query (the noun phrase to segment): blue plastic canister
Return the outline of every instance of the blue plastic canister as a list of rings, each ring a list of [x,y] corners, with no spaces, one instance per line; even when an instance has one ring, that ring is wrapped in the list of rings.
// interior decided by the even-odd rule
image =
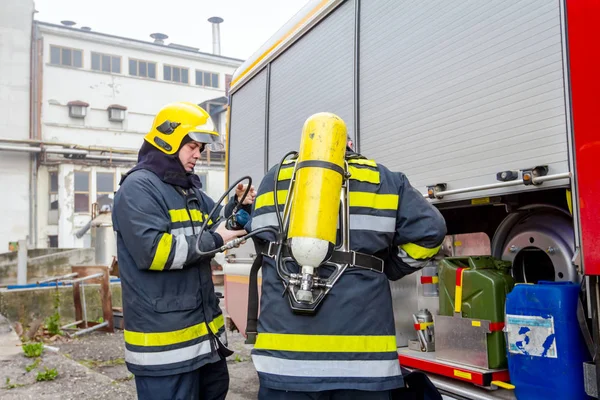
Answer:
[[[539,400],[566,400],[589,399],[585,392],[583,374],[583,363],[590,359],[577,319],[577,307],[580,288],[578,284],[567,282],[540,282],[536,284],[519,284],[507,295],[506,306],[506,331],[509,373],[517,399]]]

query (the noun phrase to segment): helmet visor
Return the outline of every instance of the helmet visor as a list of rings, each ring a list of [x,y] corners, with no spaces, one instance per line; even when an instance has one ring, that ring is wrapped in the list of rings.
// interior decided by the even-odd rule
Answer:
[[[214,129],[214,125],[210,119],[205,125],[197,126],[188,132],[188,136],[194,141],[202,143],[205,143],[208,148],[212,151],[220,151],[224,149],[224,147],[220,139],[219,135]]]

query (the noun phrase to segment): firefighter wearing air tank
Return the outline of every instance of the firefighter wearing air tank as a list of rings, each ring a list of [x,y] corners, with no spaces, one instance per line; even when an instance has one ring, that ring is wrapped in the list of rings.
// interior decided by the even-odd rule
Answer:
[[[219,142],[219,136],[208,113],[196,104],[180,102],[166,105],[158,112],[139,152],[139,162],[122,180],[114,201],[113,224],[117,234],[118,258],[123,290],[125,361],[130,372],[134,374],[139,400],[162,399],[224,399],[228,390],[229,378],[225,357],[231,354],[227,344],[223,315],[214,291],[209,258],[198,253],[216,249],[245,232],[228,230],[219,216],[228,216],[245,189],[240,186],[236,198],[232,198],[225,209],[218,209],[204,232],[199,232],[215,202],[202,191],[199,177],[192,172],[205,147]],[[243,200],[249,210],[254,196],[250,194]]]
[[[406,176],[354,152],[343,121],[334,114],[320,113],[310,117],[304,124],[298,158],[281,166],[277,181],[277,202],[282,213],[291,180],[294,175],[289,226],[284,246],[277,243],[277,235],[271,232],[261,233],[254,242],[262,254],[262,286],[257,339],[252,354],[254,364],[260,379],[259,399],[310,399],[319,391],[322,399],[389,399],[392,391],[404,385],[398,361],[392,301],[388,280],[396,280],[421,268],[437,254],[446,232],[445,222],[438,210],[410,185]],[[250,222],[245,226],[248,231],[267,226],[279,227],[274,194],[276,166],[270,169],[260,184]],[[317,286],[319,279],[335,271],[323,262],[334,259],[339,263],[354,261],[331,287],[315,311],[305,314],[292,309],[316,301],[315,295],[324,289]],[[339,217],[341,192],[345,181],[349,184],[349,249],[341,248],[343,234]],[[287,256],[295,261],[286,263],[294,278],[284,285],[276,267],[276,258]],[[287,249],[288,253],[275,251],[278,247]]]

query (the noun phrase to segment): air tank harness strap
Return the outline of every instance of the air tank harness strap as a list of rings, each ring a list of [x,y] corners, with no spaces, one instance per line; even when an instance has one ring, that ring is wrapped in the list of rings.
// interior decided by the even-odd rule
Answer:
[[[339,264],[347,264],[351,267],[365,269],[380,273],[383,273],[384,269],[384,263],[382,259],[366,254],[353,251],[348,251],[348,252],[337,250],[333,250],[331,257],[326,261]],[[277,253],[279,245],[274,242],[270,242],[266,253],[264,254],[270,257],[274,257]],[[290,254],[288,247],[285,244],[282,252],[284,256],[289,256]]]
[[[254,243],[257,254],[251,267],[249,278],[248,306],[247,311],[246,338],[245,344],[255,344],[258,332],[257,331],[259,305],[258,282],[258,273],[262,266],[264,250],[266,246],[261,240],[254,240]]]
[[[345,175],[345,169],[336,164],[330,162],[318,160],[307,160],[298,163],[296,170],[307,167],[316,167],[328,169],[332,170],[339,173],[343,178]]]

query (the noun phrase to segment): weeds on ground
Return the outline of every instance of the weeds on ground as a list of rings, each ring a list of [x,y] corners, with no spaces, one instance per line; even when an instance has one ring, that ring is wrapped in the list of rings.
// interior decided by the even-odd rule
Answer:
[[[10,378],[6,377],[5,386],[4,388],[7,389],[12,389],[20,387],[25,386],[24,384],[11,383]]]
[[[118,378],[114,380],[113,380],[112,384],[115,385],[129,381],[131,381],[134,377],[134,375],[132,374],[130,374],[126,377],[122,378]]]
[[[25,368],[27,372],[31,372],[34,369],[38,367],[41,362],[41,358],[37,358],[33,363],[25,367]]]
[[[54,380],[58,376],[58,372],[56,368],[48,369],[46,366],[44,372],[38,372],[37,376],[36,377],[36,381],[50,381]]]
[[[22,346],[25,356],[30,358],[39,357],[43,353],[44,347],[43,343],[35,342],[33,343],[27,343]]]
[[[104,361],[84,359],[77,361],[81,364],[91,369],[107,367],[115,366],[120,365],[125,365],[125,361],[124,358],[114,358],[116,359],[112,359]]]
[[[60,328],[60,315],[59,311],[60,301],[60,293],[57,285],[56,288],[53,301],[54,313],[46,319],[46,330],[52,335],[62,335],[63,333]]]

